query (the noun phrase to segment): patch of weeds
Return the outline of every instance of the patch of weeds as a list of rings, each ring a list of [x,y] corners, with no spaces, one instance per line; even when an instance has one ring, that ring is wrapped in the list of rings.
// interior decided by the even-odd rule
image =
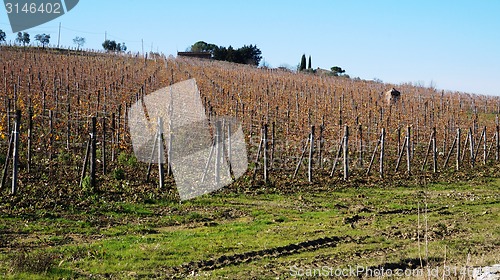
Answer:
[[[42,273],[46,273],[54,267],[55,262],[56,258],[57,258],[55,254],[46,252],[33,252],[29,253],[26,251],[21,251],[13,255],[11,262],[11,268],[13,272],[18,273],[36,273],[34,274]]]
[[[70,163],[72,154],[68,153],[65,149],[60,149],[57,156],[57,161],[60,163],[66,164]]]
[[[132,167],[136,167],[138,162],[136,157],[132,155],[133,156],[130,156],[127,162],[128,165]]]
[[[124,170],[120,168],[116,168],[115,170],[114,168],[112,175],[114,179],[119,180],[123,180],[125,178],[125,174]]]
[[[97,150],[96,148],[96,157],[97,159],[101,159],[102,157],[102,150],[98,148]]]
[[[92,185],[91,182],[91,178],[90,176],[86,176],[83,180],[82,185],[82,191],[86,193],[93,193],[94,190]]]
[[[133,155],[129,155],[129,154],[125,152],[121,152],[118,156],[118,160],[119,164],[124,165],[126,165],[132,167],[136,167],[137,165],[137,158]]]
[[[248,165],[248,169],[251,170],[255,169],[256,167],[256,166],[255,162],[250,162]]]
[[[128,154],[125,152],[121,152],[118,156],[118,163],[122,165],[126,164],[126,163],[128,159]]]

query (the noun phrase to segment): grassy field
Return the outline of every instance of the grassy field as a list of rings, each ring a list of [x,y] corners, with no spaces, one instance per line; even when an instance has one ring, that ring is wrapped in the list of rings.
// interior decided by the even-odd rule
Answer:
[[[421,266],[429,268],[479,266],[500,263],[500,179],[477,178],[465,183],[436,183],[423,186],[414,185],[341,187],[332,185],[329,190],[286,194],[248,194],[225,191],[201,197],[181,204],[166,200],[150,200],[140,203],[107,201],[97,196],[93,197],[87,211],[80,211],[76,205],[74,209],[38,209],[28,212],[8,205],[3,207],[0,225],[0,279],[55,279],[72,278],[90,279],[182,278],[188,276],[238,278],[285,278],[313,274],[324,276],[355,268],[376,269],[414,269]],[[453,274],[448,279],[467,279]],[[358,279],[351,274],[340,279]]]

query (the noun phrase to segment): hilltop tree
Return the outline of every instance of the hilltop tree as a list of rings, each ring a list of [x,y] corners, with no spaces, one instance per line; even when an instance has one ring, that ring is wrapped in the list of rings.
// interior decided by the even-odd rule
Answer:
[[[5,42],[6,40],[6,33],[2,30],[0,28],[0,42]]]
[[[105,50],[108,51],[116,51],[117,46],[116,41],[112,41],[108,39],[109,40],[105,40],[102,45]]]
[[[118,43],[117,46],[116,51],[120,52],[124,52],[128,49],[127,48],[124,42],[120,43]]]
[[[127,50],[125,43],[116,43],[116,41],[112,41],[108,39],[109,40],[104,41],[102,45],[105,50],[108,51],[119,52],[123,52]]]
[[[216,48],[218,48],[217,46],[213,44],[209,44],[203,41],[198,41],[190,47],[189,46],[188,51],[195,52],[209,52],[213,55]]]
[[[331,66],[331,71],[332,71],[334,76],[338,76],[343,74],[344,72],[345,74],[345,70],[340,67],[336,66],[332,67]]]
[[[73,40],[73,42],[76,46],[77,44],[77,50],[78,50],[86,43],[86,39],[83,37],[76,36]]]
[[[222,61],[226,60],[226,59],[228,52],[227,48],[220,46],[215,49],[212,55],[212,58],[216,60],[222,60]]]
[[[48,45],[50,42],[50,35],[46,34],[39,34],[35,35],[35,40],[39,41],[42,45],[43,49],[45,49],[46,45]]]
[[[299,67],[299,71],[302,71],[306,69],[306,57],[304,53],[301,58],[301,61]]]
[[[22,44],[25,46],[30,43],[30,36],[27,32],[21,33],[23,32],[18,32],[17,34],[17,38],[15,40],[17,43]]]
[[[235,53],[234,48],[230,45],[227,49],[227,54],[225,60],[230,62],[234,62],[237,63],[238,59],[238,57]]]
[[[195,52],[205,52],[208,44],[206,42],[202,41],[198,41],[189,48],[188,47],[188,51]]]
[[[240,63],[258,66],[259,65],[262,58],[260,49],[258,49],[256,45],[248,45],[250,46],[245,45],[237,50],[241,57],[241,61]]]
[[[312,69],[311,56],[309,56],[308,63],[308,69]]]
[[[256,45],[244,45],[243,47],[236,49],[231,46],[227,48],[222,46],[217,46],[213,44],[207,44],[206,42],[200,41],[192,45],[188,50],[195,52],[208,52],[212,54],[212,58],[216,60],[226,61],[231,62],[242,64],[246,64],[258,66],[262,60],[261,51]]]
[[[23,41],[23,37],[22,32],[18,32],[17,35],[16,40],[15,38],[15,42],[21,44]]]
[[[25,44],[29,44],[30,42],[30,35],[28,33],[24,32],[23,35],[23,40]]]

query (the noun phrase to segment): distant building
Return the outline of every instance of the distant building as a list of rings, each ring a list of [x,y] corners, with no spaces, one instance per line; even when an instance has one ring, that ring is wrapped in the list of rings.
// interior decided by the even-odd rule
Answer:
[[[206,59],[211,59],[212,57],[211,53],[207,52],[177,52],[177,56],[190,57]]]
[[[388,105],[391,105],[396,103],[399,101],[401,94],[399,91],[394,88],[392,88],[392,89],[384,93],[384,98]]]

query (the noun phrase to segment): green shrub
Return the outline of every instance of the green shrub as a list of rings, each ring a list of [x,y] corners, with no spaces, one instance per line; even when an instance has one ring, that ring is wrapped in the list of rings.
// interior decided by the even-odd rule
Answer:
[[[57,158],[57,161],[61,163],[65,163],[66,164],[70,162],[71,158],[71,154],[69,153],[65,150],[59,150]]]
[[[132,167],[136,167],[137,166],[137,162],[138,162],[136,157],[133,155],[131,156],[130,156],[127,162],[128,165]]]
[[[113,170],[113,178],[117,180],[123,180],[125,178],[125,174],[124,170],[120,168],[117,168]]]
[[[118,163],[122,165],[125,165],[128,160],[128,154],[125,152],[121,152],[118,156]]]
[[[86,176],[83,180],[82,183],[82,190],[85,192],[93,192],[93,189],[91,185],[91,178],[90,176]]]
[[[129,155],[129,154],[125,152],[121,152],[118,156],[118,160],[119,164],[123,165],[127,165],[133,167],[135,167],[137,164],[137,158],[133,155]]]

